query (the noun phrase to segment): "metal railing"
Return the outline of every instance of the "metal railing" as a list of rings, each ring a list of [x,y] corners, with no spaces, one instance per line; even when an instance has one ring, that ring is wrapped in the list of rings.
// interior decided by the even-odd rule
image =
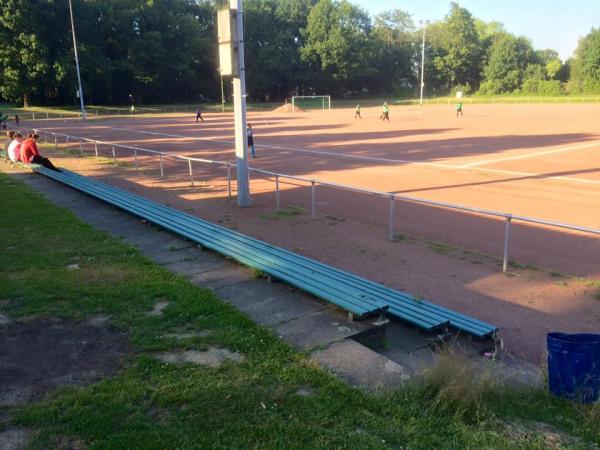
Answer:
[[[393,241],[395,237],[395,201],[401,201],[498,218],[504,220],[503,252],[502,261],[503,272],[507,271],[509,260],[510,236],[511,224],[516,221],[596,235],[600,235],[600,229],[596,229],[497,211],[444,202],[430,200],[388,192],[372,190],[344,184],[329,182],[317,179],[274,172],[256,168],[249,168],[250,172],[259,173],[273,180],[275,187],[275,210],[281,210],[280,200],[281,194],[280,184],[282,179],[298,181],[310,185],[311,193],[311,218],[315,219],[317,214],[317,186],[323,186],[351,192],[372,195],[389,200],[388,238]],[[99,162],[98,145],[103,145],[111,147],[113,164],[117,162],[116,148],[133,150],[135,169],[139,170],[138,159],[138,151],[159,156],[160,177],[165,177],[163,160],[167,159],[187,161],[191,187],[194,186],[193,167],[193,162],[224,166],[227,170],[227,182],[228,198],[232,198],[232,176],[231,171],[236,167],[235,163],[230,162],[190,157],[132,146],[101,141],[43,130],[35,130],[40,136],[44,136],[44,141],[48,143],[48,136],[53,136],[55,148],[58,149],[58,137],[64,137],[67,144],[71,140],[79,143],[80,153],[84,155],[83,142],[94,143],[95,159]]]

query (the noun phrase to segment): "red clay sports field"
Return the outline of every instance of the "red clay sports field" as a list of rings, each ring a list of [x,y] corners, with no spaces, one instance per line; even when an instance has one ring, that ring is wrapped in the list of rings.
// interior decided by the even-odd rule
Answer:
[[[392,107],[390,123],[379,121],[379,108],[363,108],[362,119],[354,119],[353,109],[288,113],[278,112],[250,112],[248,121],[253,125],[258,156],[250,166],[279,173],[512,214],[600,230],[600,104],[521,104],[517,105],[466,105],[464,118],[456,118],[452,105]],[[205,122],[196,124],[192,113],[114,118],[88,121],[39,121],[34,124],[41,129],[188,156],[234,162],[232,114],[207,113]],[[504,219],[408,202],[398,201],[394,211],[395,232],[437,241],[501,257],[503,248]],[[511,228],[510,258],[520,262],[572,274],[600,277],[600,240],[597,235],[514,221]],[[389,203],[386,198],[319,186],[317,196],[317,211],[321,214],[379,226],[384,237],[389,221]],[[224,171],[197,163],[194,174],[212,188],[197,194],[201,198],[224,196]],[[274,182],[253,173],[252,189],[255,210],[260,211],[274,206]],[[305,182],[285,184],[282,179],[282,205],[303,205],[310,209],[310,188]],[[166,161],[165,172],[172,181],[178,177],[184,186],[187,181],[187,165]],[[132,153],[119,149],[117,158],[132,162]]]

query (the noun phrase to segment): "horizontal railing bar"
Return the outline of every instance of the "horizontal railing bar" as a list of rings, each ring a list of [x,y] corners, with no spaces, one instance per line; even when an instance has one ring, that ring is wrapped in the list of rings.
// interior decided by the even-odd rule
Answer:
[[[323,181],[315,179],[292,175],[285,174],[254,168],[249,168],[250,171],[264,174],[272,177],[285,178],[323,186],[336,188],[349,191],[386,197],[398,200],[467,212],[496,217],[506,218],[509,217],[513,220],[581,232],[600,235],[600,229],[596,229],[587,227],[556,222],[503,212],[478,208],[455,204],[424,199],[416,197],[400,195],[395,193],[379,191],[341,184]],[[235,163],[190,157],[168,153],[121,144],[116,144],[82,137],[78,137],[60,133],[44,130],[38,130],[52,135],[72,138],[100,144],[129,149],[161,155],[168,158],[207,163],[225,165],[229,167],[235,167]]]

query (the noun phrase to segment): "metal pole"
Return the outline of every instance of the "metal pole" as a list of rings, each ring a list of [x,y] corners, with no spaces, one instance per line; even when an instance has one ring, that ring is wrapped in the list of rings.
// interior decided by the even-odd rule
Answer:
[[[163,178],[164,176],[163,164],[163,160],[162,153],[159,154],[160,170],[160,177]]]
[[[55,150],[57,149],[57,136],[58,135],[54,134],[54,138]]]
[[[420,105],[423,105],[423,101],[424,81],[424,75],[425,53],[425,31],[426,27],[429,22],[428,20],[423,22],[422,23],[423,27],[422,40],[422,48],[421,69],[421,73],[420,96]]]
[[[506,273],[508,264],[509,237],[510,235],[510,226],[512,219],[512,215],[508,214],[506,215],[505,230],[504,244],[503,267],[503,272]]]
[[[311,182],[311,218],[315,220],[316,214],[316,185],[314,180],[312,181]]]
[[[115,148],[113,145],[112,149],[113,163],[114,164],[116,165],[116,157]]]
[[[244,53],[243,14],[242,0],[230,0],[230,7],[236,18],[237,37],[239,66],[239,76],[233,78],[235,122],[235,135],[237,167],[237,187],[238,205],[241,207],[251,207],[251,202],[249,182],[248,160],[246,110],[246,95],[245,76]]]
[[[222,112],[225,113],[225,107],[224,88],[223,77],[220,67],[219,70],[220,75],[221,93],[221,98],[222,108]]]
[[[232,196],[231,187],[231,165],[228,164],[227,167],[227,173],[228,191],[228,197],[230,200]]]
[[[81,138],[80,141],[80,153],[82,157],[84,156],[83,147],[83,142]]]
[[[94,142],[94,147],[96,159],[97,162],[99,162],[98,147],[98,143],[96,142]]]
[[[279,211],[280,209],[280,200],[279,181],[279,177],[277,174],[275,177],[276,196],[276,211]]]
[[[192,164],[191,160],[188,159],[189,172],[190,178],[191,186],[194,187],[194,183],[192,169]]]
[[[139,169],[138,160],[137,149],[134,149],[134,157],[135,169],[137,170]]]
[[[395,202],[395,198],[392,194],[390,197],[389,218],[389,240],[394,240],[394,214]]]
[[[69,7],[71,23],[73,42],[74,52],[76,65],[77,75],[79,90],[79,95],[82,119],[86,121],[86,115],[84,103],[83,91],[82,87],[80,71],[78,55],[74,23],[73,14],[72,4],[71,0],[68,1]]]

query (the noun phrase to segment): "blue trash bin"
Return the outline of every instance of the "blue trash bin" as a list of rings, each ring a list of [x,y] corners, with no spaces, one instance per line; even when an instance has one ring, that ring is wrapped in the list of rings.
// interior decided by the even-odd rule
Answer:
[[[547,338],[548,362],[548,378],[550,391],[557,396],[585,403],[594,403],[600,398],[600,334],[582,334],[548,333]]]

